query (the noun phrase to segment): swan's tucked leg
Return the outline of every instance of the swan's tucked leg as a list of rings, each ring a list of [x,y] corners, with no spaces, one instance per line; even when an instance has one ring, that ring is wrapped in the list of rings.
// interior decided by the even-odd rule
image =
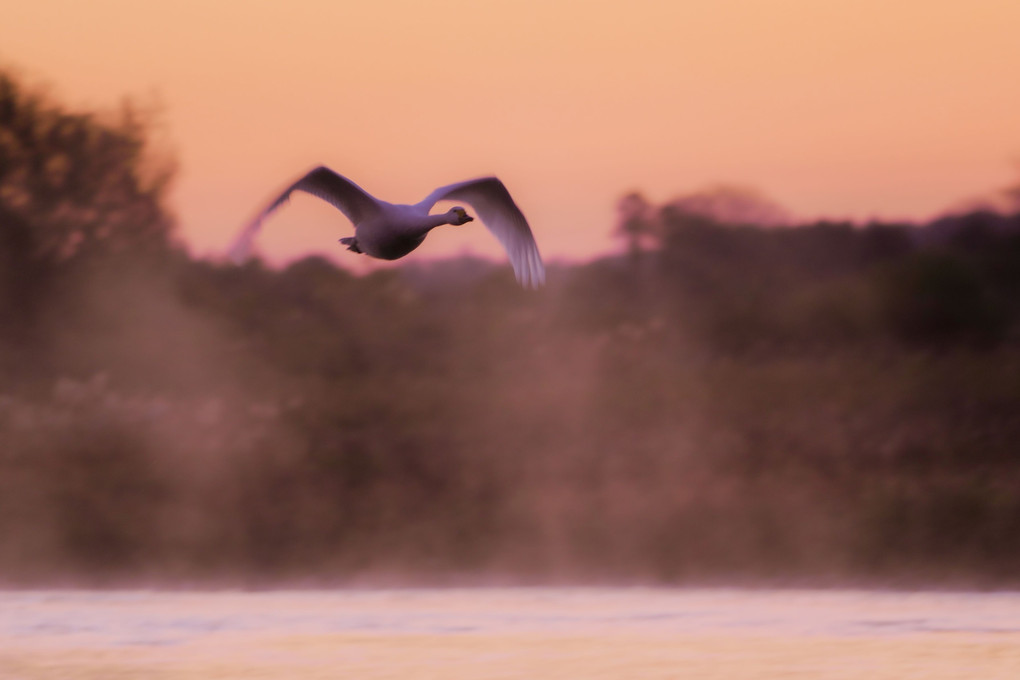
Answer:
[[[359,254],[363,252],[358,246],[356,239],[353,237],[346,237],[339,239],[340,243],[347,246],[347,249],[351,251]]]

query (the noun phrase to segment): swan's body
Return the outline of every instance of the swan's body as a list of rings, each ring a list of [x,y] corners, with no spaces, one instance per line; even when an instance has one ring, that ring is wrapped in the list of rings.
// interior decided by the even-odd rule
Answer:
[[[437,202],[444,200],[462,201],[470,205],[505,248],[518,280],[525,286],[536,287],[544,282],[545,270],[535,241],[525,218],[500,180],[494,177],[470,180],[438,188],[420,202],[412,205],[393,204],[375,198],[350,181],[326,167],[321,166],[312,170],[285,190],[244,228],[229,252],[236,262],[246,257],[264,219],[286,201],[294,191],[304,191],[327,201],[344,213],[356,228],[354,237],[340,239],[351,251],[386,260],[393,260],[405,256],[419,246],[432,229],[443,224],[461,225],[474,219],[462,207],[456,207],[447,212],[433,215],[429,212]]]

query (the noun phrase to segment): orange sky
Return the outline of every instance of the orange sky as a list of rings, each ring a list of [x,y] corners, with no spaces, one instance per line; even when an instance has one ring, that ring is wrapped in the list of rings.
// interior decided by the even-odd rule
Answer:
[[[163,104],[167,136],[182,166],[173,199],[183,237],[199,253],[221,252],[239,226],[281,186],[314,164],[326,163],[386,200],[416,202],[435,186],[491,172],[502,177],[529,218],[546,259],[586,257],[617,246],[610,237],[616,199],[629,189],[641,189],[655,202],[720,181],[754,186],[801,216],[925,218],[960,200],[1014,181],[1020,153],[1020,3],[1013,0],[634,0],[615,2],[556,0],[390,0],[356,3],[340,0],[268,1],[4,0],[0,23],[0,64],[17,67],[31,82],[47,84],[60,101],[89,108],[112,107],[125,95]],[[275,261],[311,251],[331,253],[354,265],[334,241],[351,230],[340,214],[310,198],[300,198],[268,221],[259,245]],[[483,229],[437,229],[421,249],[425,254],[499,253],[498,245]]]

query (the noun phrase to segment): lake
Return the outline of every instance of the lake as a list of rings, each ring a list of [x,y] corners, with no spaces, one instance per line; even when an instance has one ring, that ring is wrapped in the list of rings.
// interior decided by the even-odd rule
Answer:
[[[123,591],[0,591],[0,680],[346,679],[595,678],[759,679],[772,678],[837,679],[1020,679],[1020,593],[977,593],[625,588],[480,588],[237,592]]]

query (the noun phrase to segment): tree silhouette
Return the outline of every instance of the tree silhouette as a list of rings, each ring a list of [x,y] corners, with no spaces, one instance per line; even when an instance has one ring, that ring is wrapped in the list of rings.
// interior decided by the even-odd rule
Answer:
[[[615,234],[626,240],[629,252],[633,254],[639,253],[657,240],[657,229],[654,216],[654,210],[642,194],[638,192],[631,192],[622,197],[617,204],[617,211],[618,219]]]
[[[153,256],[166,251],[174,223],[164,203],[174,171],[173,164],[153,156],[147,140],[151,120],[128,102],[113,116],[73,112],[49,101],[44,94],[30,90],[10,74],[0,72],[0,316],[6,329],[15,331],[32,325],[57,278],[71,269],[102,261]]]
[[[719,185],[681,196],[669,202],[668,206],[673,212],[708,218],[721,224],[762,226],[769,227],[791,224],[791,216],[785,208],[753,189],[731,185]]]

